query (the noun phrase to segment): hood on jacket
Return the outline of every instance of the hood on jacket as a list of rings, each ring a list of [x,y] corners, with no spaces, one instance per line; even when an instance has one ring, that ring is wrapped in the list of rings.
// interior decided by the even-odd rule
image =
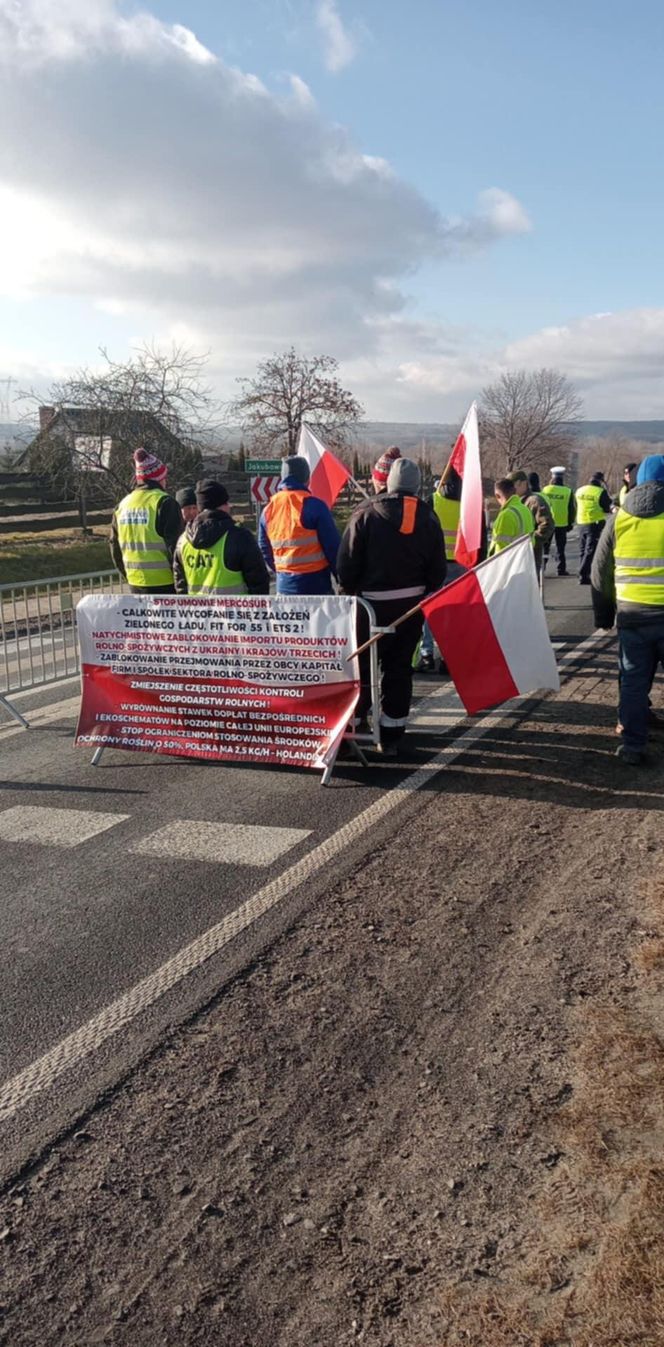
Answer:
[[[309,484],[303,482],[296,476],[289,475],[283,478],[279,483],[277,489],[278,491],[285,490],[310,491]]]
[[[638,468],[636,483],[638,487],[649,483],[664,483],[664,455],[648,455],[640,464]]]
[[[187,524],[185,532],[187,540],[194,546],[201,549],[211,548],[227,532],[236,525],[228,514],[218,510],[212,511],[204,510],[193,520]]]
[[[620,508],[635,517],[650,518],[664,514],[664,480],[657,481],[651,480],[634,487],[628,492]]]

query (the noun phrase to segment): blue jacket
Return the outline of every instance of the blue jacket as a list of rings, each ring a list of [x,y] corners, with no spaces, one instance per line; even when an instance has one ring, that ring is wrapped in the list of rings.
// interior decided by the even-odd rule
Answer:
[[[309,493],[303,505],[302,522],[304,527],[316,531],[329,568],[317,572],[302,574],[283,572],[277,573],[277,593],[292,594],[328,594],[332,592],[332,576],[336,577],[336,564],[340,541],[340,536],[330,509],[323,501]],[[260,517],[258,543],[268,569],[275,573],[274,557],[265,522],[265,510]],[[293,477],[287,477],[280,483],[278,490],[303,490],[302,484]]]

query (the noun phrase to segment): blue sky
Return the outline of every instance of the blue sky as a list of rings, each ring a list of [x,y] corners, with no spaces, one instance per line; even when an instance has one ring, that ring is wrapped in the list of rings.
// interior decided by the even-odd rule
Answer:
[[[154,0],[144,7],[112,0],[66,0],[55,15],[49,0],[25,0],[20,23],[9,0],[0,0],[0,49],[13,76],[3,107],[0,188],[10,209],[0,276],[0,312],[4,316],[0,374],[44,378],[74,362],[91,361],[102,342],[121,357],[134,341],[179,339],[211,351],[212,378],[221,395],[263,355],[288,344],[331,352],[372,416],[430,419],[456,416],[487,381],[508,366],[555,364],[577,382],[590,417],[664,416],[664,308],[662,255],[664,189],[659,169],[663,124],[664,7],[651,3],[490,0],[382,0],[231,0]]]

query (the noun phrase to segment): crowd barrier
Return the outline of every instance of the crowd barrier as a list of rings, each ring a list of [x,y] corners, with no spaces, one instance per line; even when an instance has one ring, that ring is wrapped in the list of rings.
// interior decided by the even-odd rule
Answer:
[[[80,599],[89,594],[101,594],[126,591],[126,585],[117,571],[112,569],[71,576],[48,578],[28,583],[0,585],[0,702],[14,719],[26,723],[8,700],[10,694],[63,680],[79,672],[80,664],[75,622],[75,608]]]

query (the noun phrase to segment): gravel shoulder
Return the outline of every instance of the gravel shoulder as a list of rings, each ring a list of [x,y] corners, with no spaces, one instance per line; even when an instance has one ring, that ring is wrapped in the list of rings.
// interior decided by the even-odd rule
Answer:
[[[320,898],[289,932],[190,1023],[174,1035],[2,1197],[0,1204],[0,1341],[5,1347],[48,1342],[53,1347],[153,1347],[157,1344],[214,1347],[331,1347],[358,1340],[373,1347],[442,1347],[449,1323],[446,1295],[453,1287],[509,1286],[522,1262],[545,1191],[561,1161],[560,1129],[577,1089],[574,1061],[588,1006],[630,1008],[641,992],[629,950],[643,923],[642,886],[654,872],[664,804],[664,762],[635,778],[614,759],[615,687],[610,653],[512,726],[497,727],[422,792],[420,810],[370,860]],[[486,1332],[460,1340],[487,1347],[503,1339]]]

